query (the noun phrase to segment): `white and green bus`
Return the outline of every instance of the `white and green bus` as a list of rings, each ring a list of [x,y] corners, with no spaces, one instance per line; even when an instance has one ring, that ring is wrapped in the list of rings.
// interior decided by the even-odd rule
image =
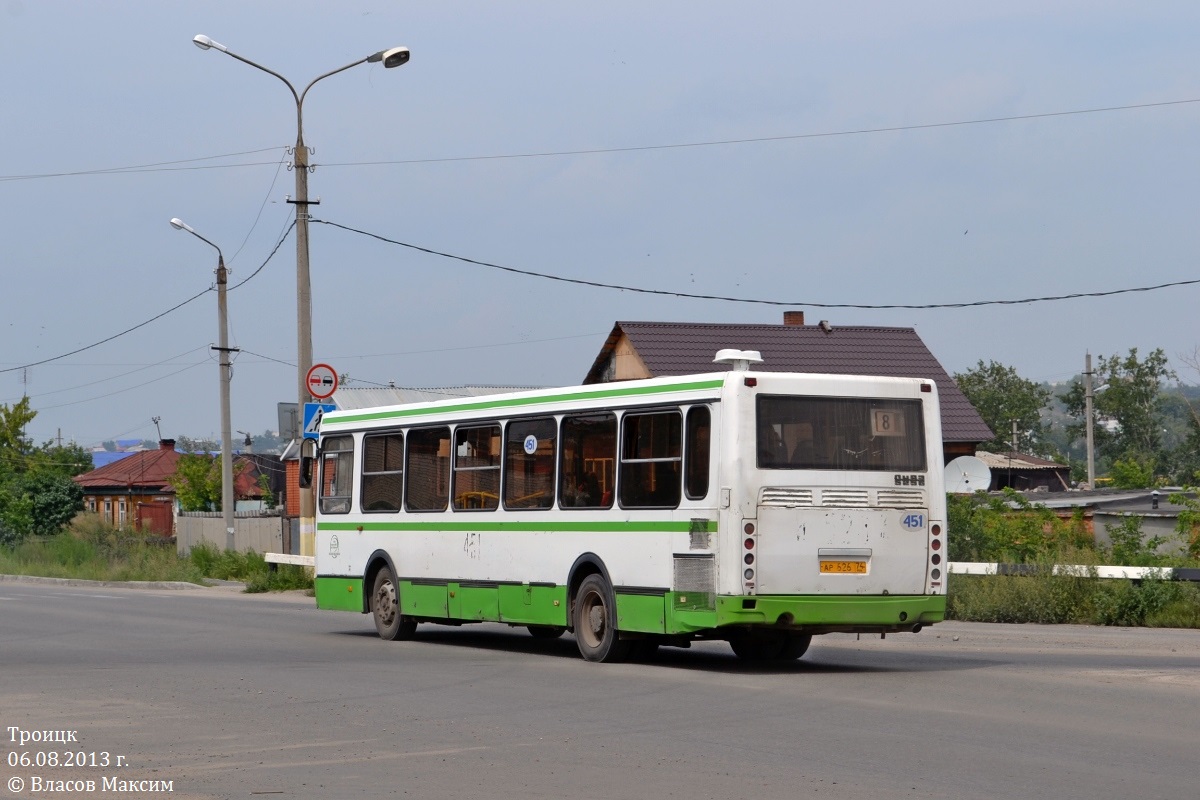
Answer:
[[[381,638],[411,639],[421,624],[507,623],[546,638],[572,631],[585,660],[607,662],[647,655],[660,645],[686,646],[699,639],[727,640],[739,658],[782,661],[804,655],[813,634],[914,632],[945,617],[945,502],[938,394],[932,380],[766,372],[749,369],[760,359],[754,351],[720,351],[718,359],[734,364],[727,372],[550,389],[330,412],[321,419],[317,467],[316,599],[319,608],[371,613]]]

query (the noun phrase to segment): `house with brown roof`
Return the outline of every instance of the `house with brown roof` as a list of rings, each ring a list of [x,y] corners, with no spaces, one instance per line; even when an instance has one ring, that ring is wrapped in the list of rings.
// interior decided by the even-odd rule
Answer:
[[[935,382],[940,398],[945,462],[961,455],[974,455],[978,444],[995,436],[986,423],[912,328],[829,325],[825,320],[816,325],[805,325],[803,311],[785,311],[783,324],[674,323],[670,322],[617,322],[583,381],[588,384],[729,370],[729,365],[712,363],[717,350],[728,348],[760,351],[764,361],[753,368],[762,371],[868,375],[923,378]]]
[[[175,491],[168,480],[175,474],[181,454],[175,450],[175,439],[162,439],[157,450],[135,452],[119,460],[73,478],[83,489],[85,510],[102,515],[103,519],[119,529],[147,529],[165,535],[172,534],[172,513],[175,500]]]

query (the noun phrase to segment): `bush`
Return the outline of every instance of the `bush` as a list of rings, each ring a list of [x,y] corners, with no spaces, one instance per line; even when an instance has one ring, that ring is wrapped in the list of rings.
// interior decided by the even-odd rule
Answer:
[[[201,574],[214,579],[240,581],[246,583],[246,591],[250,593],[312,588],[314,582],[305,568],[292,565],[280,565],[274,571],[261,554],[249,551],[240,553],[220,550],[210,543],[203,543],[192,549],[190,556],[191,562]]]
[[[1185,604],[1185,595],[1189,593],[1183,584],[1156,578],[1149,578],[1138,581],[1107,581],[1095,594],[1096,621],[1100,624],[1127,627],[1147,626],[1150,620],[1162,620],[1180,615]],[[1164,612],[1175,606],[1173,610],[1164,616]],[[1193,607],[1193,614],[1200,613]]]
[[[947,607],[948,618],[964,621],[1010,623],[1062,624],[1091,622],[1091,596],[1096,579],[1084,576],[1053,576],[1047,566],[1043,572],[1030,576],[952,576],[949,587]]]
[[[1112,564],[1134,566],[1155,566],[1163,564],[1163,560],[1157,551],[1159,547],[1167,542],[1166,538],[1158,536],[1146,540],[1142,530],[1143,518],[1139,516],[1127,516],[1122,518],[1121,523],[1108,529],[1108,534],[1111,544],[1105,552]]]
[[[1080,513],[1074,514],[1070,520],[1062,519],[1045,506],[1032,504],[1022,496],[1008,489],[1001,497],[980,492],[970,495],[947,495],[947,521],[950,560],[1015,563],[1053,562],[1064,554],[1092,548],[1092,540]]]

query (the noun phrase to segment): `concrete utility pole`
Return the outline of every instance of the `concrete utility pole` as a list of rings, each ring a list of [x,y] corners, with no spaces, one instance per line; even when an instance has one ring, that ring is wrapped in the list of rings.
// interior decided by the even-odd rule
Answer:
[[[193,43],[202,50],[214,49],[281,80],[290,90],[296,106],[296,141],[292,152],[296,197],[288,200],[296,207],[297,283],[297,302],[298,414],[303,414],[304,407],[311,399],[306,382],[307,374],[312,366],[311,301],[309,258],[309,206],[320,201],[308,198],[308,151],[304,142],[302,108],[307,92],[319,81],[363,63],[381,63],[386,68],[398,67],[408,62],[411,52],[405,47],[395,47],[378,52],[318,76],[300,91],[284,76],[234,52],[224,45],[202,34],[193,37]],[[300,526],[302,554],[312,555],[316,530],[314,487],[300,487]],[[302,455],[304,439],[300,442]]]
[[[226,550],[235,551],[235,506],[232,463],[232,447],[230,401],[231,368],[230,353],[238,350],[228,346],[227,296],[227,271],[220,248],[178,218],[173,218],[170,222],[173,227],[190,233],[216,249],[219,257],[217,271],[219,345],[213,348],[219,352],[220,386],[222,493],[222,509],[226,532]]]
[[[1085,387],[1086,444],[1087,472],[1089,489],[1095,489],[1094,445],[1093,432],[1093,394],[1091,356],[1089,351],[1085,357],[1084,383]]]

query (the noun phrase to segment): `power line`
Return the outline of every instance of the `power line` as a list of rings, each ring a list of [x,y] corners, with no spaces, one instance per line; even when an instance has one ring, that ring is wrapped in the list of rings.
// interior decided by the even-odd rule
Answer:
[[[1018,299],[996,299],[954,303],[891,304],[823,303],[804,299],[784,300],[757,299],[662,290],[579,279],[505,266],[435,250],[391,239],[383,236],[325,220],[312,219],[311,222],[327,225],[381,241],[425,253],[488,268],[531,277],[590,287],[662,296],[760,305],[844,309],[886,310],[893,309],[925,310],[966,308],[994,305],[1017,305],[1095,297],[1102,297],[1139,292],[1145,292],[1200,283],[1200,279],[1192,279],[1140,287]]]
[[[107,398],[149,385],[166,379],[203,365],[210,363],[208,359],[186,366],[181,369],[139,384],[114,391],[109,393],[80,400],[38,408],[39,412],[78,405]]]
[[[1008,116],[944,122],[833,131],[666,144],[554,151],[379,161],[317,163],[313,166],[331,167],[373,166],[538,158],[695,148],[862,135],[925,130],[1093,114],[1200,103],[1200,98],[1189,99]]]
[[[11,372],[48,363],[77,354],[96,347],[118,338],[147,325],[175,311],[192,302],[212,290],[208,288],[163,312],[145,321],[114,335],[75,350],[52,357],[15,367],[0,369],[0,373]]]
[[[421,158],[417,159],[314,163],[313,167],[345,167],[422,164],[517,159],[526,159],[709,147],[926,130],[1127,111],[1200,103],[1200,98],[1145,103],[942,122],[843,130],[650,145],[479,155]],[[21,175],[0,175],[0,182],[79,176],[254,167],[275,164],[279,162],[248,162],[220,165],[179,166],[201,161],[255,154],[277,149],[273,147],[220,155],[120,167]]]
[[[199,293],[153,317],[116,334],[72,351],[38,361],[8,368],[0,369],[0,374],[17,371],[59,360],[97,347],[141,328],[181,308],[213,290],[211,286]],[[270,253],[258,268],[245,279],[228,289],[232,290],[242,286],[262,271],[279,249],[294,226],[294,219]]]
[[[203,345],[151,364],[145,365],[129,371],[98,380],[78,385],[31,395],[30,399],[39,399],[50,395],[64,393],[115,380],[171,362],[202,349],[209,349],[209,345]]]
[[[159,169],[174,165],[187,164],[203,161],[249,155],[280,149],[275,147],[232,153],[129,166],[49,173],[0,176],[0,181],[15,181],[51,178],[163,171],[175,171],[168,169]],[[247,166],[258,166],[275,162],[254,162],[228,165],[211,165],[178,169],[214,169]]]

